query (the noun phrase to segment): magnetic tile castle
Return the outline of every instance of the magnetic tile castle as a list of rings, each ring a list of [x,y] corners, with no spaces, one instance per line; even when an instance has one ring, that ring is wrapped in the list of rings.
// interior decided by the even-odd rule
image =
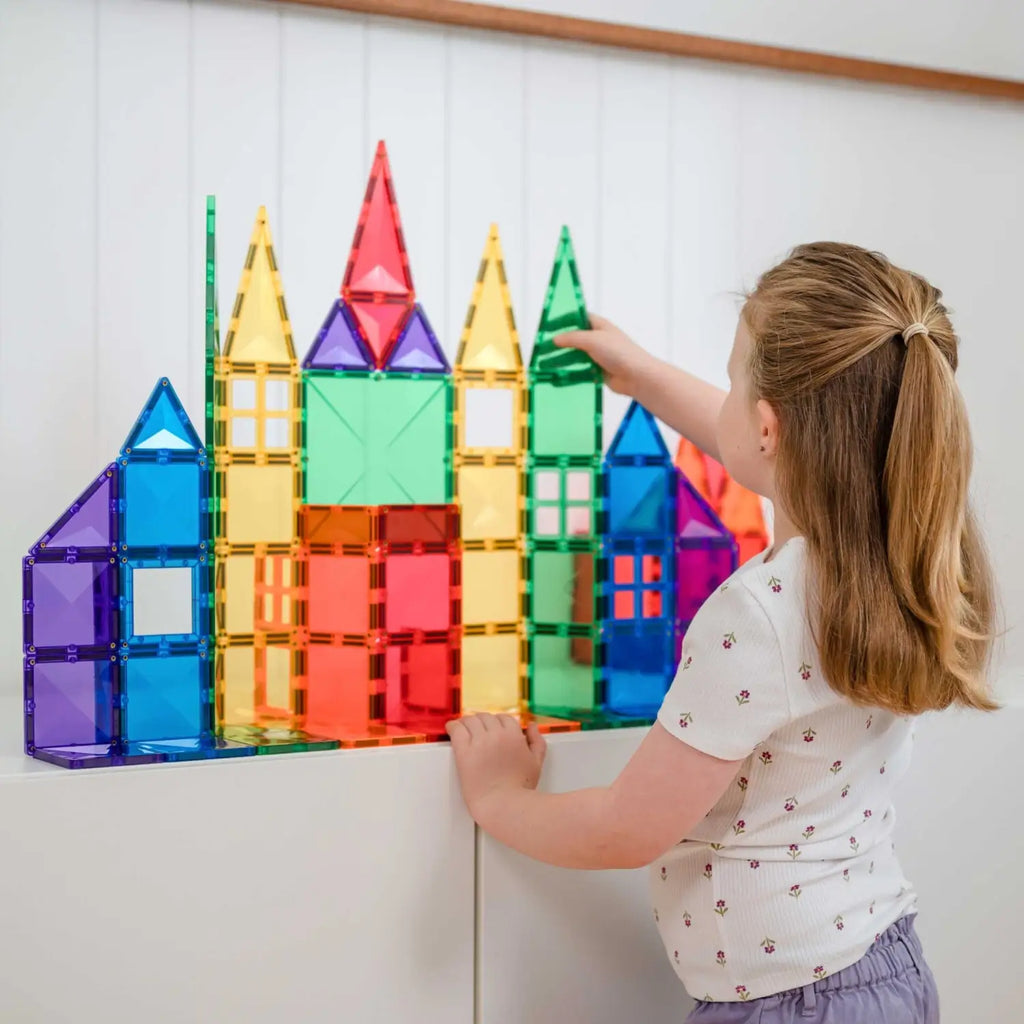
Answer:
[[[563,228],[529,365],[523,363],[496,226],[490,229],[453,368],[416,296],[384,143],[377,150],[341,286],[304,361],[297,358],[266,214],[259,211],[222,346],[217,298],[215,208],[209,198],[206,223],[205,438],[201,440],[167,378],[159,380],[118,455],[30,550],[23,563],[26,752],[72,768],[424,742],[443,738],[450,718],[475,710],[513,713],[551,732],[651,722],[674,674],[684,630],[703,599],[736,569],[737,544],[707,502],[673,464],[651,414],[633,403],[603,456],[601,372],[582,352],[555,344],[556,334],[589,326],[571,239]]]

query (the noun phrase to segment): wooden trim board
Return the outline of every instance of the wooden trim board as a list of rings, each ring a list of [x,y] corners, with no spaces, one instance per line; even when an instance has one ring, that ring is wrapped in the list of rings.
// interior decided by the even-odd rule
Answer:
[[[916,88],[1024,102],[1024,81],[991,77],[764,45],[594,20],[527,11],[459,0],[278,0],[278,2],[429,22],[453,26],[538,37],[682,57]]]

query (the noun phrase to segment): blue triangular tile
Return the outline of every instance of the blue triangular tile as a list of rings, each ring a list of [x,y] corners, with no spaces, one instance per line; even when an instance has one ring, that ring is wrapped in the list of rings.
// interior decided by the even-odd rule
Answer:
[[[629,459],[638,457],[661,460],[668,464],[672,464],[670,456],[654,417],[642,406],[633,400],[618,429],[608,452],[608,459],[620,458]]]
[[[157,384],[122,449],[121,454],[125,455],[135,451],[155,452],[160,450],[188,452],[199,452],[203,446],[189,418],[168,379],[163,377]]]

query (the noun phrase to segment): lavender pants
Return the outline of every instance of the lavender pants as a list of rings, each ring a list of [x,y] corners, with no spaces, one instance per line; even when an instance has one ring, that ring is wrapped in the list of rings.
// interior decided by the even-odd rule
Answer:
[[[699,1002],[687,1019],[687,1024],[939,1024],[938,995],[934,978],[923,956],[921,945],[913,924],[913,916],[906,916],[888,928],[859,961],[834,975],[804,987],[745,1002]]]

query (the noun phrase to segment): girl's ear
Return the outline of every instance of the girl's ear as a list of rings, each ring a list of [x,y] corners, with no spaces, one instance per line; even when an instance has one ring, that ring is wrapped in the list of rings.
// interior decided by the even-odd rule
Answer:
[[[778,417],[774,409],[767,401],[762,399],[757,402],[756,406],[760,451],[770,458],[774,458],[778,452],[779,432],[779,424]]]

